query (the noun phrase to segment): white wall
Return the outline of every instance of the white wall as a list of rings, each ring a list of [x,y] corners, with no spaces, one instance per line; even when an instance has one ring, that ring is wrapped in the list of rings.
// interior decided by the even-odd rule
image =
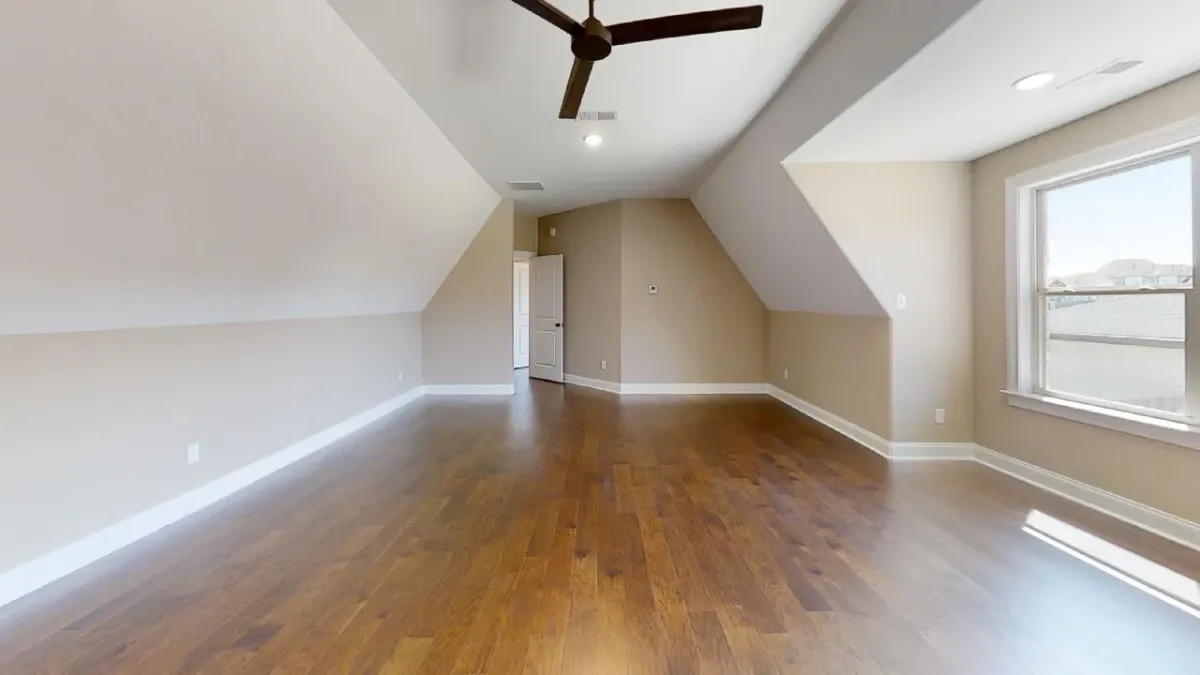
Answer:
[[[979,0],[861,0],[850,5],[840,25],[802,61],[789,80],[692,197],[700,213],[769,309],[884,316],[884,310],[780,165],[784,159],[953,23]]]
[[[0,4],[0,289],[0,334],[31,333],[421,311],[500,199],[323,0],[212,0],[188,3],[112,0],[104,2],[10,2]]]

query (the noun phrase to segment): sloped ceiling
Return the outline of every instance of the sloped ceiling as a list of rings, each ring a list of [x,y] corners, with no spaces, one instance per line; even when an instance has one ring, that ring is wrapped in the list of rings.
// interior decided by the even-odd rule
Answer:
[[[857,315],[887,315],[884,309],[780,164],[804,143],[923,48],[974,5],[978,0],[861,0],[848,7],[823,41],[808,55],[774,99],[758,117],[692,197],[695,205],[769,309]]]
[[[0,334],[193,324],[421,310],[500,199],[323,0],[212,0],[190,3],[113,0],[104,3],[10,2],[0,7],[0,284]]]
[[[596,0],[596,15],[608,24],[668,14],[715,9],[741,4],[764,4],[764,24],[759,29],[621,46],[595,67],[583,103],[584,111],[618,111],[616,123],[562,121],[557,115],[572,62],[568,36],[509,0],[328,0],[338,13],[498,192],[516,200],[519,214],[543,215],[620,198],[689,196],[712,168],[714,162],[772,96],[844,0]],[[552,0],[553,4],[576,19],[587,17],[588,0]],[[546,184],[544,193],[510,192],[506,180],[538,180]],[[604,135],[603,147],[588,148],[581,139],[592,132]]]
[[[1165,84],[1200,69],[1200,2],[1193,0],[984,0],[901,68],[796,151],[789,162],[818,162],[965,161],[977,158]],[[1057,74],[1050,86],[1036,91],[1018,91],[1010,85],[1020,78],[1043,70]],[[1121,58],[1142,61],[1141,65],[1113,76],[1095,72]]]

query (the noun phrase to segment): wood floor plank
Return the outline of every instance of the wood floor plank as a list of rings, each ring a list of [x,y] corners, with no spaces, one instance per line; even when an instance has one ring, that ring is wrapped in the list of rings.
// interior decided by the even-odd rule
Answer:
[[[574,675],[578,673],[892,675],[1188,675],[1200,661],[1200,619],[1129,584],[1026,530],[1031,512],[1083,531],[1192,580],[1200,579],[1200,555],[975,465],[895,466],[765,397],[622,397],[539,382],[523,382],[512,399],[456,397],[419,400],[385,423],[285,470],[214,507],[0,611],[0,673],[97,674],[162,673],[327,675],[333,673]]]

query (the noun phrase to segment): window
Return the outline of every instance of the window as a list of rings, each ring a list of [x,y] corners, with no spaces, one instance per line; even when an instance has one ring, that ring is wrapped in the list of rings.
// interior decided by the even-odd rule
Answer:
[[[1200,447],[1200,293],[1191,282],[1200,235],[1200,124],[1125,143],[1008,180],[1010,401],[1025,408],[1031,399],[1077,410],[1166,426],[1195,433],[1194,445]]]
[[[1193,245],[1192,162],[1190,150],[1035,190],[1038,207],[1035,225],[1041,245],[1039,302],[1036,391],[1095,403],[1112,404],[1147,414],[1185,415],[1186,368],[1185,363],[1185,290],[1160,288],[1159,274],[1191,269]],[[1115,276],[1124,282],[1112,288],[1104,280]],[[1086,302],[1072,302],[1081,293],[1089,294]]]

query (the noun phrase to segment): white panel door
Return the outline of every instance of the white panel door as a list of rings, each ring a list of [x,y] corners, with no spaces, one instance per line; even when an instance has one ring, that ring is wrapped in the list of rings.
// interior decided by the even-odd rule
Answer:
[[[514,353],[514,368],[525,368],[529,366],[530,322],[530,270],[528,261],[514,262],[514,303],[514,333],[513,337]]]
[[[563,255],[539,256],[530,260],[530,293],[531,299],[530,360],[529,373],[531,377],[563,383],[564,377],[563,352]]]

